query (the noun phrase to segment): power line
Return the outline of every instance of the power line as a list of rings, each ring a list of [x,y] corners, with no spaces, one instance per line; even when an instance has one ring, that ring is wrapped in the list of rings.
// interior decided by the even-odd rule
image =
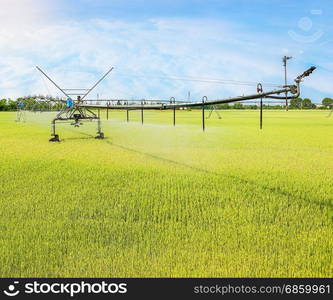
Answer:
[[[230,80],[226,79],[208,78],[193,77],[185,76],[187,77],[181,76],[182,77],[174,76],[166,76],[144,75],[140,75],[124,73],[118,73],[117,75],[125,77],[146,78],[158,79],[169,80],[192,81],[198,82],[209,83],[222,84],[239,85],[252,86],[256,86],[258,82],[246,81]],[[262,84],[268,87],[283,87],[279,84],[269,83],[264,83]]]

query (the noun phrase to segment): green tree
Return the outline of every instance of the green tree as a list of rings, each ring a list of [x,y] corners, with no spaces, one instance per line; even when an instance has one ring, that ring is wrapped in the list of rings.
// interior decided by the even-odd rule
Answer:
[[[326,107],[331,108],[333,105],[333,99],[331,98],[326,97],[326,99],[325,97],[322,101],[322,104]]]
[[[17,105],[16,101],[10,100],[9,100],[7,104],[7,106],[8,110],[13,111],[15,111],[17,109]]]
[[[300,109],[302,106],[302,100],[303,102],[302,98],[298,98],[294,99],[291,99],[290,103],[289,108],[294,109]]]
[[[7,100],[5,99],[1,99],[0,102],[0,111],[4,111],[7,110]]]
[[[310,109],[315,107],[315,106],[311,101],[309,98],[304,98],[302,102],[302,108],[306,109]]]

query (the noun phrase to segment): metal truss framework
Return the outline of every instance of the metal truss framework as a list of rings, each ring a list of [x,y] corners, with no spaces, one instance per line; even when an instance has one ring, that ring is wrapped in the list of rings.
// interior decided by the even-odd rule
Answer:
[[[66,121],[71,120],[74,121],[70,124],[74,126],[74,127],[78,127],[83,124],[82,121],[90,121],[97,120],[97,134],[96,139],[104,139],[104,134],[101,130],[101,122],[99,114],[97,115],[91,110],[85,106],[81,105],[84,98],[113,70],[113,67],[108,70],[91,88],[87,89],[63,89],[52,80],[42,69],[37,66],[36,68],[58,89],[66,96],[67,100],[64,100],[59,100],[67,104],[68,99],[71,101],[69,105],[60,111],[52,121],[51,126],[52,130],[51,134],[52,138],[48,141],[55,142],[60,142],[59,136],[56,132],[56,121]],[[78,97],[76,101],[70,100],[72,96]]]

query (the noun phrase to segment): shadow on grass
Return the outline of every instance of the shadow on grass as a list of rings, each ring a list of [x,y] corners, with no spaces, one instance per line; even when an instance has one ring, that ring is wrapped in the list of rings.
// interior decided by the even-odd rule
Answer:
[[[199,172],[215,176],[228,178],[237,181],[241,184],[249,184],[254,187],[259,187],[271,193],[280,195],[288,198],[289,199],[298,199],[309,203],[318,205],[322,209],[325,207],[333,208],[333,204],[328,202],[321,201],[315,200],[305,197],[296,196],[290,192],[286,191],[279,187],[273,187],[266,184],[260,184],[259,182],[243,178],[233,175],[228,175],[222,174],[205,169],[197,167],[180,162],[169,159],[152,154],[144,152],[113,143],[110,141],[104,141],[110,145],[124,150],[143,155],[147,156],[154,159],[162,161],[182,167],[190,169]]]
[[[110,141],[108,141],[105,137],[104,142],[112,146],[131,152],[138,154],[144,155],[151,158],[162,161],[199,172],[204,173],[210,175],[232,179],[239,182],[241,184],[248,184],[254,187],[259,187],[271,193],[283,196],[289,199],[297,199],[313,204],[318,205],[322,209],[325,207],[333,208],[333,203],[316,200],[311,199],[307,197],[296,196],[292,193],[286,191],[279,187],[273,187],[266,184],[260,183],[256,181],[243,178],[233,175],[228,175],[222,174],[205,169],[186,164],[181,162],[158,156],[150,153],[144,152],[127,147],[122,145],[116,144]],[[87,133],[71,130],[72,131],[88,137],[84,138],[70,138],[73,139],[88,139],[95,138],[95,136]]]
[[[73,140],[84,140],[95,139],[97,134],[96,132],[96,135],[94,135],[87,133],[74,130],[68,129],[67,130],[69,131],[80,134],[86,136],[84,137],[79,137],[65,138],[60,140],[64,142],[66,141]],[[107,139],[106,140],[109,138],[104,137],[103,139]]]
[[[74,140],[85,140],[94,139],[94,136],[90,136],[92,137],[79,137],[65,138],[61,139],[61,142],[64,142]]]

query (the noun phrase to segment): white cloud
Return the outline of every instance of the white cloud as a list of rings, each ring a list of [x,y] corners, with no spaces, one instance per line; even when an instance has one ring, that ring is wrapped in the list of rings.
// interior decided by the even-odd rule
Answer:
[[[2,28],[13,29],[11,28],[16,27],[22,29],[23,26],[27,26],[29,27],[44,22],[48,19],[47,15],[50,8],[51,8],[50,4],[53,3],[49,1],[35,0],[0,0],[0,14],[1,24]]]
[[[268,37],[250,34],[233,24],[215,20],[195,19],[153,19],[139,22],[99,19],[80,21],[48,21],[52,10],[40,1],[25,0],[18,13],[13,6],[7,19],[12,21],[0,31],[0,97],[13,97],[36,93],[47,93],[51,92],[55,95],[61,95],[48,83],[48,90],[34,67],[40,65],[62,86],[69,88],[90,87],[109,66],[115,66],[115,69],[107,80],[94,92],[93,97],[98,93],[103,97],[169,98],[174,95],[177,99],[186,97],[187,91],[191,90],[192,95],[199,97],[206,95],[211,98],[255,92],[255,87],[224,85],[216,85],[195,82],[163,80],[156,78],[127,77],[123,75],[188,76],[206,78],[221,78],[245,81],[282,82],[282,69],[280,57],[285,51],[280,42]],[[321,84],[313,84],[309,87],[327,92],[327,80],[320,78]],[[0,0],[8,9],[12,1]],[[22,21],[14,23],[13,17]]]
[[[318,71],[320,72],[315,72],[312,76],[311,80],[307,80],[304,84],[305,87],[314,89],[325,93],[328,95],[332,95],[332,87],[333,77],[333,73],[323,70]]]

